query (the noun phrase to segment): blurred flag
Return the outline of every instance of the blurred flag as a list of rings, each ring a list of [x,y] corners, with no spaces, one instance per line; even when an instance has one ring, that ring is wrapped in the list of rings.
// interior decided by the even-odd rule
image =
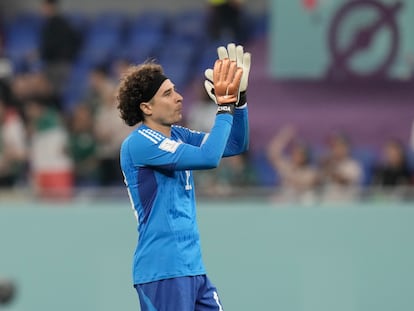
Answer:
[[[305,9],[309,11],[311,11],[315,10],[318,5],[318,0],[302,0],[302,4]]]

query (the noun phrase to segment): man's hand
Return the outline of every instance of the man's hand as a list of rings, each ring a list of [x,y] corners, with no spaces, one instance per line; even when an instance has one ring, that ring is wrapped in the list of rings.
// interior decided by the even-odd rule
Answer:
[[[236,61],[238,67],[243,68],[243,73],[240,85],[239,94],[239,99],[235,106],[239,107],[247,103],[246,102],[246,94],[248,83],[248,79],[250,70],[251,60],[251,53],[245,52],[243,46],[239,45],[236,47],[235,43],[231,43],[226,47],[222,46],[218,47],[217,51],[219,59],[224,59],[228,58],[232,61]],[[214,85],[211,81],[214,82],[213,69],[208,69],[204,72],[207,79],[204,84],[207,92],[212,100],[217,101],[215,96]]]
[[[218,105],[229,104],[235,104],[238,100],[238,95],[243,72],[243,70],[241,67],[237,67],[237,63],[227,58],[226,59],[218,60],[215,63],[213,71],[213,77],[215,93],[216,100]]]
[[[218,105],[219,105],[217,113],[233,113],[234,105],[238,102],[239,90],[243,72],[242,68],[238,67],[236,62],[226,58],[216,60],[213,71],[214,91],[216,100]]]

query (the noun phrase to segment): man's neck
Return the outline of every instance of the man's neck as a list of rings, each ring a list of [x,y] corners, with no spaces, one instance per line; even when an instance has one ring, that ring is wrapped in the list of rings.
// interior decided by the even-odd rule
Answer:
[[[147,120],[142,123],[147,126],[153,130],[157,131],[161,133],[168,138],[171,137],[171,125],[164,125],[157,123],[149,121],[151,120]]]

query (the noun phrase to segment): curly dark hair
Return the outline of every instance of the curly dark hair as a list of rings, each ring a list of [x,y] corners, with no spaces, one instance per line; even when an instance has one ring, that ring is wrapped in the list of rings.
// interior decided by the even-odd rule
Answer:
[[[163,74],[163,70],[162,66],[152,61],[149,61],[142,64],[129,68],[122,78],[116,96],[118,103],[117,107],[120,111],[120,116],[129,126],[133,126],[144,120],[144,116],[142,110],[140,109],[140,105],[144,100],[145,91],[154,80],[157,75]]]

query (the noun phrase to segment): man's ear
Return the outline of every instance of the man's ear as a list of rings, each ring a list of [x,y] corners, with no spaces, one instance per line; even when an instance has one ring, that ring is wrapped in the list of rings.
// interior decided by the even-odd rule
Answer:
[[[142,102],[141,104],[140,102],[140,108],[145,115],[151,115],[152,113],[152,107],[150,103],[146,102]]]

